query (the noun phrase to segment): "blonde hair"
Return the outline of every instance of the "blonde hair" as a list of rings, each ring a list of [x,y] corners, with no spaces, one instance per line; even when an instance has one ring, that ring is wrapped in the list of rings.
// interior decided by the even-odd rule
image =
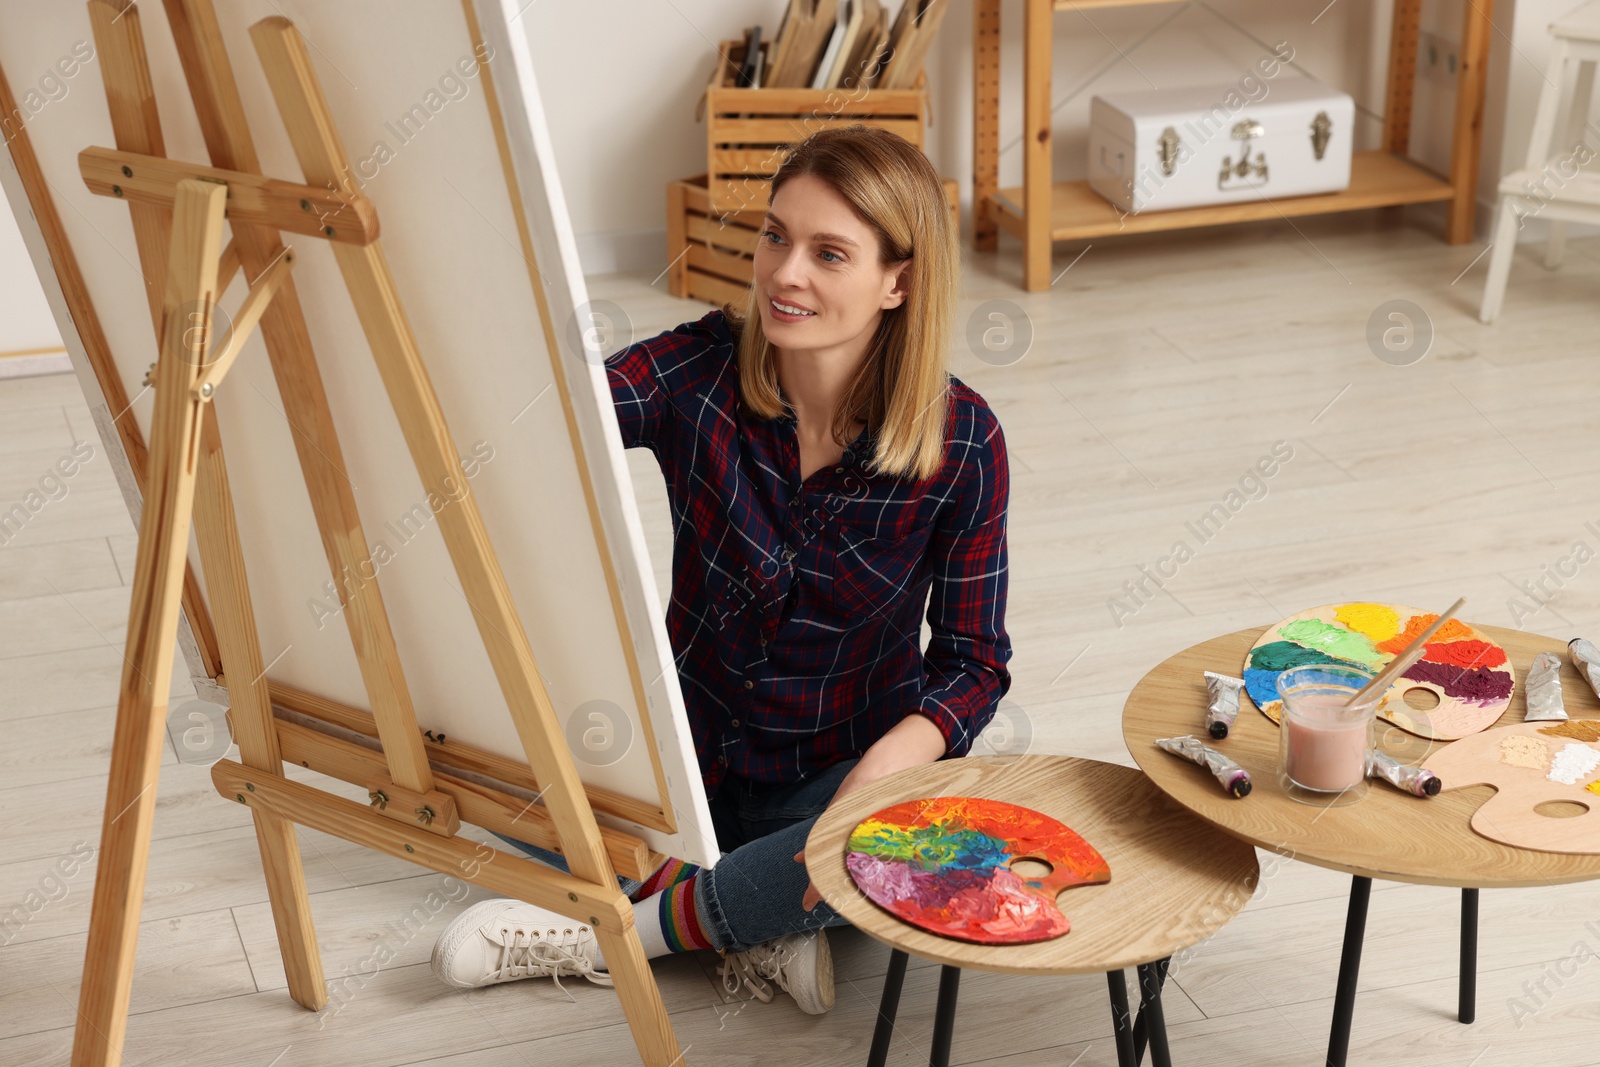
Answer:
[[[768,205],[785,182],[802,174],[814,175],[836,190],[878,238],[882,267],[909,260],[905,273],[906,297],[898,307],[886,309],[859,369],[847,386],[832,420],[833,438],[841,444],[854,419],[863,419],[876,433],[876,450],[870,458],[872,472],[921,481],[943,469],[949,403],[947,361],[960,260],[958,241],[940,177],[920,150],[896,133],[859,123],[817,131],[796,145],[771,182]],[[740,309],[730,302],[722,308],[735,341],[742,403],[751,415],[771,420],[790,412],[778,390],[776,348],[764,336],[754,280]]]

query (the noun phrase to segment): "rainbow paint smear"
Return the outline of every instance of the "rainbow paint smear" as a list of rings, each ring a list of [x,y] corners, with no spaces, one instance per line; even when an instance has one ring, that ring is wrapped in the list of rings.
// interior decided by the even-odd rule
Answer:
[[[1019,943],[1047,940],[1068,933],[1071,923],[1055,904],[1057,894],[1070,886],[1106,883],[1111,878],[1108,864],[1093,846],[1059,821],[1034,810],[999,801],[978,798],[940,797],[906,802],[883,809],[859,824],[849,837],[846,866],[859,889],[878,905],[911,924],[950,938],[988,944]],[[1027,880],[1009,868],[1012,861],[1025,858],[1044,861],[1051,873]]]
[[[1278,623],[1247,655],[1244,674],[1247,692],[1260,709],[1276,721],[1281,703],[1276,687],[1278,673],[1302,664],[1340,664],[1377,673],[1439,617],[1435,614],[1383,604],[1358,602],[1313,609]],[[1471,626],[1450,618],[1425,646],[1424,655],[1403,672],[1395,688],[1409,688],[1406,682],[1436,689],[1444,701],[1479,707],[1506,706],[1515,685],[1503,647],[1485,640]]]

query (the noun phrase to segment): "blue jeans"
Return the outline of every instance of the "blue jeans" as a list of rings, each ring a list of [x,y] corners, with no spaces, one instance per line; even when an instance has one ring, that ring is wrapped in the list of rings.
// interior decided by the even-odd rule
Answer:
[[[765,785],[728,777],[709,802],[715,834],[723,854],[713,867],[701,870],[696,883],[695,901],[701,926],[721,951],[742,951],[782,935],[849,923],[821,901],[808,913],[800,904],[809,879],[804,865],[793,860],[794,854],[802,850],[811,828],[857,760],[849,758],[809,779],[793,784]],[[566,872],[563,856],[501,834],[496,835],[539,861]],[[641,887],[640,881],[618,876],[621,889],[630,896]]]

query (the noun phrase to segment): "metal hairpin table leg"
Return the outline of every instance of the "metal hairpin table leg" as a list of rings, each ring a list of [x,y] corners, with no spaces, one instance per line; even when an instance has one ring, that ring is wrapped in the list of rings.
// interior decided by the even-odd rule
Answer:
[[[1141,981],[1139,1013],[1132,1028],[1133,1054],[1132,1067],[1137,1067],[1142,1062],[1148,1038],[1148,1023],[1145,1012],[1150,997]],[[1157,992],[1163,989],[1170,962],[1169,957],[1150,965],[1155,969],[1156,979],[1155,988]]]
[[[1327,1067],[1345,1067],[1352,1023],[1357,981],[1372,881],[1369,877],[1353,876],[1330,1036],[1326,1059]]]
[[[1114,1029],[1114,1038],[1117,1055],[1118,1067],[1138,1067],[1135,1055],[1132,1024],[1124,972],[1120,969],[1106,972],[1109,990]]]
[[[1471,1024],[1475,1019],[1477,943],[1479,904],[1479,889],[1465,887],[1462,892],[1458,1012],[1458,1020],[1464,1024]]]
[[[932,1045],[929,1061],[930,1067],[948,1067],[952,1042],[960,968],[942,964],[940,977]]]
[[[1141,1010],[1141,1022],[1145,1022],[1148,1036],[1153,1067],[1171,1067],[1161,996],[1162,990],[1162,980],[1168,961],[1164,960],[1155,963],[1142,965],[1138,968],[1143,1006]],[[1142,1059],[1142,1053],[1136,1048],[1135,1053],[1136,1067],[1138,1060]]]
[[[868,1067],[885,1067],[909,956],[901,950],[892,949],[886,976],[868,1061]]]

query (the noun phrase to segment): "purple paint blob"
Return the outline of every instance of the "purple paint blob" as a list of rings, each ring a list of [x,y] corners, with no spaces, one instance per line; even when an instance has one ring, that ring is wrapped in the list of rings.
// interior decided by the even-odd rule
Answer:
[[[846,865],[858,885],[872,899],[895,900],[911,900],[923,907],[937,907],[947,902],[951,897],[969,889],[983,888],[991,883],[995,871],[952,868],[928,870],[902,860],[887,860],[857,851],[846,855]]]
[[[1419,660],[1402,672],[1402,677],[1414,681],[1434,683],[1439,686],[1447,696],[1472,702],[1484,706],[1506,700],[1510,697],[1514,685],[1512,675],[1508,672],[1482,667],[1466,669],[1452,665]]]

